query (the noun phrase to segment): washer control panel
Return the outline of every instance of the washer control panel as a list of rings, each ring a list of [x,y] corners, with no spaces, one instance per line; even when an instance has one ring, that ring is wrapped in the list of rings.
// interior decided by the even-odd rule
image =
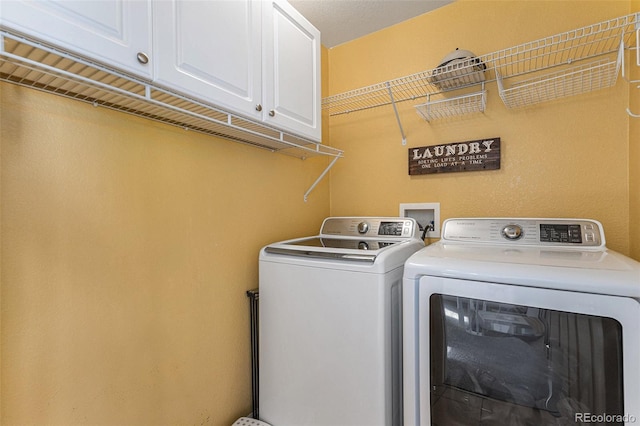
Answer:
[[[605,247],[605,239],[602,225],[598,221],[587,219],[545,219],[523,218],[456,218],[446,220],[443,225],[443,241],[449,241],[510,244],[519,245],[533,245],[575,247]]]
[[[324,220],[320,233],[322,235],[334,236],[355,237],[387,238],[394,239],[394,238],[403,239],[414,237],[417,232],[417,225],[414,219],[410,218],[380,217],[331,217]]]

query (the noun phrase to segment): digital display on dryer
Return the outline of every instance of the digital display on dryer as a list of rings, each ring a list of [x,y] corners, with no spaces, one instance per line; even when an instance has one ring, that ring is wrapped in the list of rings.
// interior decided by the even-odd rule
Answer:
[[[580,225],[569,225],[547,224],[540,224],[540,242],[566,243],[582,244],[582,234]]]
[[[381,222],[378,231],[378,235],[393,236],[402,236],[403,222]]]

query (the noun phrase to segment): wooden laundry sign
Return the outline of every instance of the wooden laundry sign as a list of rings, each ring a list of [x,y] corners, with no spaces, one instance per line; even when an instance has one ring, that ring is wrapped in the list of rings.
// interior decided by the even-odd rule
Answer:
[[[408,152],[409,164],[409,175],[415,175],[450,172],[459,172],[483,170],[492,170],[500,168],[500,138],[485,139],[455,143],[414,148],[409,148]]]

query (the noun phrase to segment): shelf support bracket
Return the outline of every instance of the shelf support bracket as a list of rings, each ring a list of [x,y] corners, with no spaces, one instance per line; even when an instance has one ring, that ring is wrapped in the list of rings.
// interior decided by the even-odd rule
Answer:
[[[636,114],[631,111],[630,108],[627,108],[626,111],[628,114],[630,116],[634,118],[640,118],[640,114]],[[636,88],[640,90],[640,85]]]
[[[626,110],[629,116],[633,117],[634,118],[640,118],[640,114],[635,114],[631,112],[629,108],[626,109],[628,110]]]
[[[618,59],[621,63],[621,74],[623,79],[630,84],[635,84],[640,83],[640,80],[631,80],[629,76],[625,76],[625,68],[624,49],[624,41],[621,41],[619,51],[619,59]],[[640,68],[640,20],[636,24],[636,46],[628,48],[631,50],[636,50],[636,65]],[[629,116],[635,118],[640,118],[640,114],[634,114],[629,107],[625,110]],[[640,89],[640,85],[638,85],[636,89]],[[640,14],[637,14],[638,18],[640,18]]]
[[[636,30],[636,44],[634,49],[636,50],[636,65],[640,67],[640,13],[639,13],[637,14],[636,15],[636,22],[635,26]]]
[[[306,192],[304,195],[304,202],[307,202],[309,194],[313,191],[318,184],[325,176],[334,165],[341,156],[336,156],[327,167],[316,180]]]
[[[620,64],[621,74],[622,78],[629,84],[635,84],[640,82],[640,80],[631,80],[630,76],[625,72],[626,70],[625,57],[624,52],[625,48],[623,40],[621,41],[618,53],[618,60]],[[638,60],[636,65],[640,68],[640,45],[628,48],[631,50],[637,50]],[[636,32],[637,43],[640,43],[640,27]]]
[[[406,138],[402,125],[397,108],[393,95],[393,93],[389,82],[388,81],[384,84],[387,88],[389,95],[395,114],[400,130],[402,138],[402,145],[406,145]]]

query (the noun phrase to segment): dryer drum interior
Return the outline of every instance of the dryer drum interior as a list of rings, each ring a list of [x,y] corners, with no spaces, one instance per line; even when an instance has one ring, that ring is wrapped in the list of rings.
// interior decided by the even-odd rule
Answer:
[[[513,424],[575,424],[575,413],[606,413],[613,416],[623,416],[622,334],[621,326],[615,319],[523,306],[519,306],[445,295],[432,295],[430,299],[431,324],[430,343],[432,364],[431,375],[432,424],[475,424],[494,421]]]

